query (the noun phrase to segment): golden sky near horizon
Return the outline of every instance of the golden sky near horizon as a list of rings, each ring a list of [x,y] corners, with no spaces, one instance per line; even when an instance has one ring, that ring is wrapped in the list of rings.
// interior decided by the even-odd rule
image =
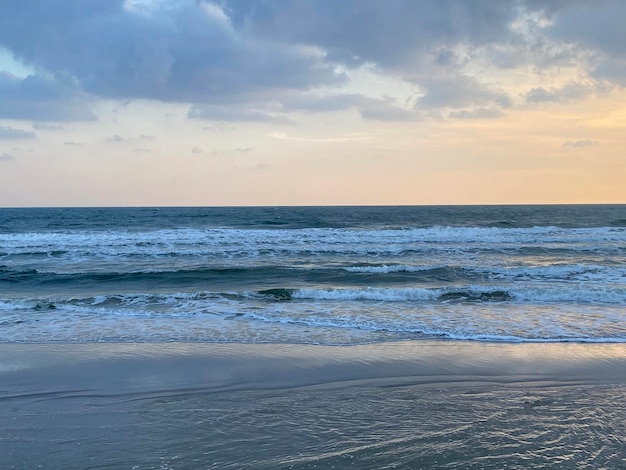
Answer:
[[[626,15],[626,2],[606,0],[597,2],[487,1],[392,1],[267,0],[233,1],[114,0],[99,3],[58,1],[54,10],[45,1],[27,0],[0,7],[0,206],[253,205],[585,203],[626,203],[626,33],[619,23]]]

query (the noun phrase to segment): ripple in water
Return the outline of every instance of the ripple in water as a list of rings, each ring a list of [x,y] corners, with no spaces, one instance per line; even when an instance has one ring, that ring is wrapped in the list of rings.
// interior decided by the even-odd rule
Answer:
[[[526,389],[522,388],[445,388],[404,386],[387,388],[305,389],[287,392],[243,392],[168,398],[152,404],[144,409],[144,417],[150,424],[149,442],[164,442],[162,458],[177,456],[175,468],[193,468],[192,462],[205,468],[307,469],[312,468],[348,468],[371,469],[404,468],[433,468],[518,469],[555,467],[574,468],[616,468],[626,465],[626,443],[622,432],[626,411],[620,405],[626,398],[626,388],[613,386],[551,387]]]

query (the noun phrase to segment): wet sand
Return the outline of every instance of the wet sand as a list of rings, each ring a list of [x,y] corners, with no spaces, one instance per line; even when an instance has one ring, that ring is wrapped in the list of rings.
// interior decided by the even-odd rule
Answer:
[[[578,468],[626,465],[621,425],[626,417],[621,405],[626,397],[626,344],[504,344],[442,341],[420,341],[344,347],[267,344],[0,344],[0,468],[315,468],[413,468],[417,467],[520,468],[536,465]]]

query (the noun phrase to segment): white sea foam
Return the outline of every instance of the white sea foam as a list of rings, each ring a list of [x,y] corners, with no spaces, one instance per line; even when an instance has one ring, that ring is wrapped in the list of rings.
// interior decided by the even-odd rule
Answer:
[[[135,255],[159,257],[166,257],[172,254],[180,255],[217,254],[235,256],[239,254],[250,256],[265,254],[295,253],[300,252],[323,253],[335,252],[364,254],[369,252],[390,253],[415,249],[463,249],[492,246],[496,249],[538,245],[573,250],[599,251],[625,248],[626,232],[609,228],[569,229],[546,227],[507,229],[496,228],[433,227],[420,229],[390,230],[326,229],[266,230],[216,229],[205,230],[190,229],[137,232],[114,231],[49,233],[0,234],[0,245],[8,255],[28,252],[49,253],[56,251],[65,251],[70,258],[79,259],[86,256],[118,257]]]
[[[538,285],[525,288],[489,286],[462,286],[450,288],[376,288],[372,287],[351,289],[297,289],[291,295],[293,299],[330,300],[358,301],[365,300],[391,302],[407,302],[440,300],[449,302],[468,300],[564,303],[583,302],[587,303],[626,304],[626,286],[591,286],[574,284],[553,287]]]
[[[403,265],[384,265],[366,266],[355,266],[345,267],[344,270],[348,272],[355,273],[381,274],[406,272],[408,273],[419,272],[438,268],[440,266],[425,266]]]
[[[370,287],[362,289],[299,289],[294,291],[292,295],[294,299],[338,300],[357,300],[396,301],[415,301],[434,300],[440,295],[440,291],[436,290],[420,288],[376,288]]]
[[[496,341],[622,341],[626,336],[623,319],[626,302],[626,229],[609,227],[577,229],[550,227],[515,228],[459,227],[393,229],[200,229],[68,231],[53,233],[0,234],[0,290],[0,341],[74,341],[111,340],[288,341],[333,343],[406,339],[425,336]]]

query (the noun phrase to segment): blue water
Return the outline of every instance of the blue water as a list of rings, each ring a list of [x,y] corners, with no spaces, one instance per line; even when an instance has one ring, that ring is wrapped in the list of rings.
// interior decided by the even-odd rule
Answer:
[[[168,341],[354,344],[412,339],[443,338],[482,341],[559,341],[626,342],[626,205],[605,206],[535,206],[171,208],[92,208],[0,209],[0,342],[155,342]]]

